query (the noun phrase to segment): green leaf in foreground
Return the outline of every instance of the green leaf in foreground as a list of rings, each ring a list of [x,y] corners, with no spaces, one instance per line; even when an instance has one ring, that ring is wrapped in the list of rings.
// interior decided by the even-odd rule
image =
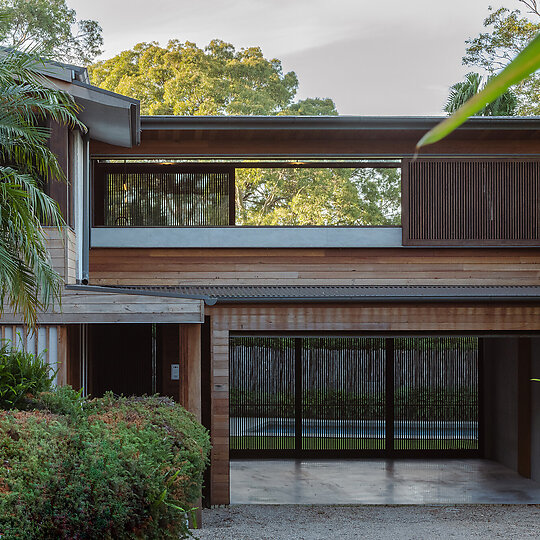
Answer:
[[[417,144],[417,149],[441,140],[461,125],[470,117],[503,94],[509,87],[523,80],[540,68],[540,33],[529,44],[500,74],[489,81],[481,92],[475,95],[466,102],[452,115],[437,125],[422,137]]]

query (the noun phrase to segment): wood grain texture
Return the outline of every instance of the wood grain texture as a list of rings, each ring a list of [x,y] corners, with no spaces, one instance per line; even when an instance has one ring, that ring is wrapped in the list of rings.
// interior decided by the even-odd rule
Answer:
[[[48,311],[38,313],[38,323],[43,324],[56,324],[133,322],[146,323],[158,322],[165,323],[201,323],[204,319],[202,300],[127,294],[87,292],[83,291],[64,290],[62,296],[62,305],[56,305]],[[6,310],[0,317],[0,323],[16,324],[21,322],[21,315],[12,313]]]
[[[257,159],[261,157],[300,158],[357,157],[380,158],[413,157],[421,131],[413,129],[309,129],[285,129],[255,130],[247,128],[240,129],[206,130],[200,128],[176,130],[142,129],[140,145],[126,148],[111,145],[97,141],[91,141],[90,152],[92,157],[132,155],[137,156],[190,157],[207,156],[212,158],[225,157],[249,157]],[[507,156],[538,155],[539,131],[513,129],[497,130],[481,129],[469,130],[462,127],[441,141],[422,149],[423,158],[430,155],[451,157],[462,156],[502,155]]]
[[[210,480],[212,485],[211,490],[211,504],[229,504],[230,500],[229,487],[229,403],[228,380],[228,352],[229,334],[228,330],[218,329],[212,320],[211,325],[211,379],[210,383],[211,399],[211,430],[210,428],[212,446],[211,455],[211,464]]]
[[[507,160],[404,160],[403,168],[406,172],[402,179],[403,233],[403,245],[437,246],[446,245],[540,245],[540,161]]]
[[[96,285],[246,285],[537,285],[540,277],[540,250],[532,248],[500,249],[400,248],[314,249],[138,249],[95,248],[90,251],[90,283]]]
[[[484,304],[480,305],[472,303],[454,304],[418,304],[410,303],[380,304],[375,303],[358,305],[329,304],[325,305],[218,305],[206,308],[206,313],[212,317],[214,331],[294,331],[355,332],[436,332],[440,333],[453,332],[540,332],[540,303],[533,305],[505,304]],[[223,359],[229,348],[219,348],[221,362],[217,367],[227,369],[229,364]]]
[[[181,404],[194,415],[200,422],[201,418],[201,325],[180,325],[179,339],[180,363],[180,386]]]

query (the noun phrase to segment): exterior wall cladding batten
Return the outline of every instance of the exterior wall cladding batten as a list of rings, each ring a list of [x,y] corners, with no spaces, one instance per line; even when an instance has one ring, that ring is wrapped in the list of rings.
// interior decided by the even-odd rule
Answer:
[[[535,118],[473,118],[448,138],[428,148],[418,159],[413,159],[416,140],[440,119],[395,117],[140,117],[138,101],[91,87],[85,70],[57,64],[46,74],[80,102],[89,136],[53,125],[51,142],[70,183],[52,182],[47,189],[58,201],[69,223],[63,235],[50,231],[51,258],[65,281],[62,305],[40,315],[40,327],[55,343],[49,347],[60,367],[58,379],[95,395],[110,389],[119,393],[159,392],[173,396],[196,414],[211,432],[213,448],[206,503],[229,503],[229,454],[238,451],[239,433],[230,433],[229,417],[236,404],[229,390],[237,375],[232,352],[240,336],[295,338],[297,358],[312,337],[372,338],[385,347],[387,362],[397,361],[397,351],[415,337],[428,336],[430,340],[465,336],[478,340],[476,455],[494,459],[524,475],[540,481],[540,441],[530,435],[540,429],[540,390],[528,381],[540,368],[540,121]],[[315,160],[332,167],[399,166],[402,180],[402,227],[371,227],[240,227],[234,225],[234,169],[246,160],[257,160],[260,169],[271,160],[308,168]],[[193,195],[198,174],[214,175],[225,186],[219,203],[224,216],[221,224],[156,227],[107,220],[105,213],[109,192],[107,175],[140,174],[143,189],[146,175],[165,171],[185,172],[187,197]],[[387,429],[382,450],[373,442],[368,450],[345,449],[352,455],[399,454],[394,437]],[[26,332],[17,313],[2,314],[1,337],[5,339]],[[468,450],[459,445],[430,455],[467,455]],[[394,403],[389,401],[381,418],[393,423]],[[386,363],[387,384],[400,384],[388,374],[393,364]],[[297,443],[304,446],[302,428],[295,434]],[[496,405],[503,400],[510,406],[503,411]],[[415,455],[412,446],[403,455]]]

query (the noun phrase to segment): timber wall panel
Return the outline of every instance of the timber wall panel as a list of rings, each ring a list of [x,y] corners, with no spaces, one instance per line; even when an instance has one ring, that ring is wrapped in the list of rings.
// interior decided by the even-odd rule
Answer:
[[[211,333],[211,379],[210,383],[212,412],[211,417],[211,427],[210,431],[212,440],[211,461],[211,498],[211,504],[229,504],[229,402],[228,379],[229,362],[228,353],[229,334],[228,330],[219,329],[212,320]]]
[[[51,263],[54,269],[61,277],[66,284],[74,284],[76,280],[76,261],[77,257],[76,250],[76,239],[74,231],[69,226],[60,231],[53,227],[44,227],[47,249],[51,258]]]
[[[531,248],[485,248],[481,249],[453,248],[368,248],[346,249],[137,249],[96,248],[90,251],[90,283],[96,285],[225,285],[476,285],[537,285],[540,277],[540,250]]]

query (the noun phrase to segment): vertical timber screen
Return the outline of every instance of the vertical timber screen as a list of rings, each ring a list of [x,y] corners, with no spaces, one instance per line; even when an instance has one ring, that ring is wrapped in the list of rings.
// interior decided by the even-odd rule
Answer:
[[[234,189],[234,169],[203,166],[189,167],[181,165],[131,164],[106,163],[94,165],[94,226],[117,227],[220,227],[234,225]]]
[[[413,455],[475,456],[479,454],[478,424],[479,413],[478,404],[478,339],[457,337],[417,338],[343,337],[230,337],[230,457],[293,457]]]

